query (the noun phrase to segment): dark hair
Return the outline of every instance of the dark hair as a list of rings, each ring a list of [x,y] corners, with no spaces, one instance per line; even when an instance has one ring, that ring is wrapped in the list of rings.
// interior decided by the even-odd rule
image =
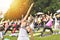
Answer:
[[[4,29],[4,27],[0,27],[0,31],[3,31]]]

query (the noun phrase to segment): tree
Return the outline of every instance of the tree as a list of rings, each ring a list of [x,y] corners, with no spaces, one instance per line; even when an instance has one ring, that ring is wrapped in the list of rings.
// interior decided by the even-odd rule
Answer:
[[[35,3],[35,4],[31,12],[33,14],[37,13],[38,12],[44,12],[44,11],[46,7],[49,7],[51,0],[37,0]]]
[[[10,8],[4,16],[5,19],[11,19],[9,20],[16,19],[21,19],[23,14],[24,16],[26,14],[28,9],[30,5],[33,1],[34,0],[13,0],[15,1],[11,4]]]
[[[38,12],[42,12],[47,13],[49,11],[53,13],[55,13],[59,8],[60,10],[60,0],[37,0],[31,12],[33,14],[34,14]]]

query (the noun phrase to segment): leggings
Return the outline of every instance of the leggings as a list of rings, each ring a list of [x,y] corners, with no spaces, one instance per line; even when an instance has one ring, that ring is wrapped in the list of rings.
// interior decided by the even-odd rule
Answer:
[[[42,34],[41,32],[41,37],[47,28],[48,29],[53,33],[53,32],[52,28],[51,28],[47,26],[45,26],[45,29],[44,27]]]

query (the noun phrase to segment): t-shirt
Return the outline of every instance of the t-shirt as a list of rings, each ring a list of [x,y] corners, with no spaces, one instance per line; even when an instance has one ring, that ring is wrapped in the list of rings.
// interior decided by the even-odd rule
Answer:
[[[13,24],[13,27],[16,27],[16,24]]]
[[[32,23],[31,22],[30,27],[33,31],[34,29],[34,24]]]
[[[52,24],[53,19],[51,19],[47,22],[46,26],[47,26],[51,27],[53,23]]]

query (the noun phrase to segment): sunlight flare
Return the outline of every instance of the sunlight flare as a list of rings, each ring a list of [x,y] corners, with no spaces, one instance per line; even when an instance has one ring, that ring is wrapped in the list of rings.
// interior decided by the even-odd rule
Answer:
[[[0,0],[0,12],[4,13],[3,14],[7,12],[10,7],[10,6],[13,1],[14,0]]]

